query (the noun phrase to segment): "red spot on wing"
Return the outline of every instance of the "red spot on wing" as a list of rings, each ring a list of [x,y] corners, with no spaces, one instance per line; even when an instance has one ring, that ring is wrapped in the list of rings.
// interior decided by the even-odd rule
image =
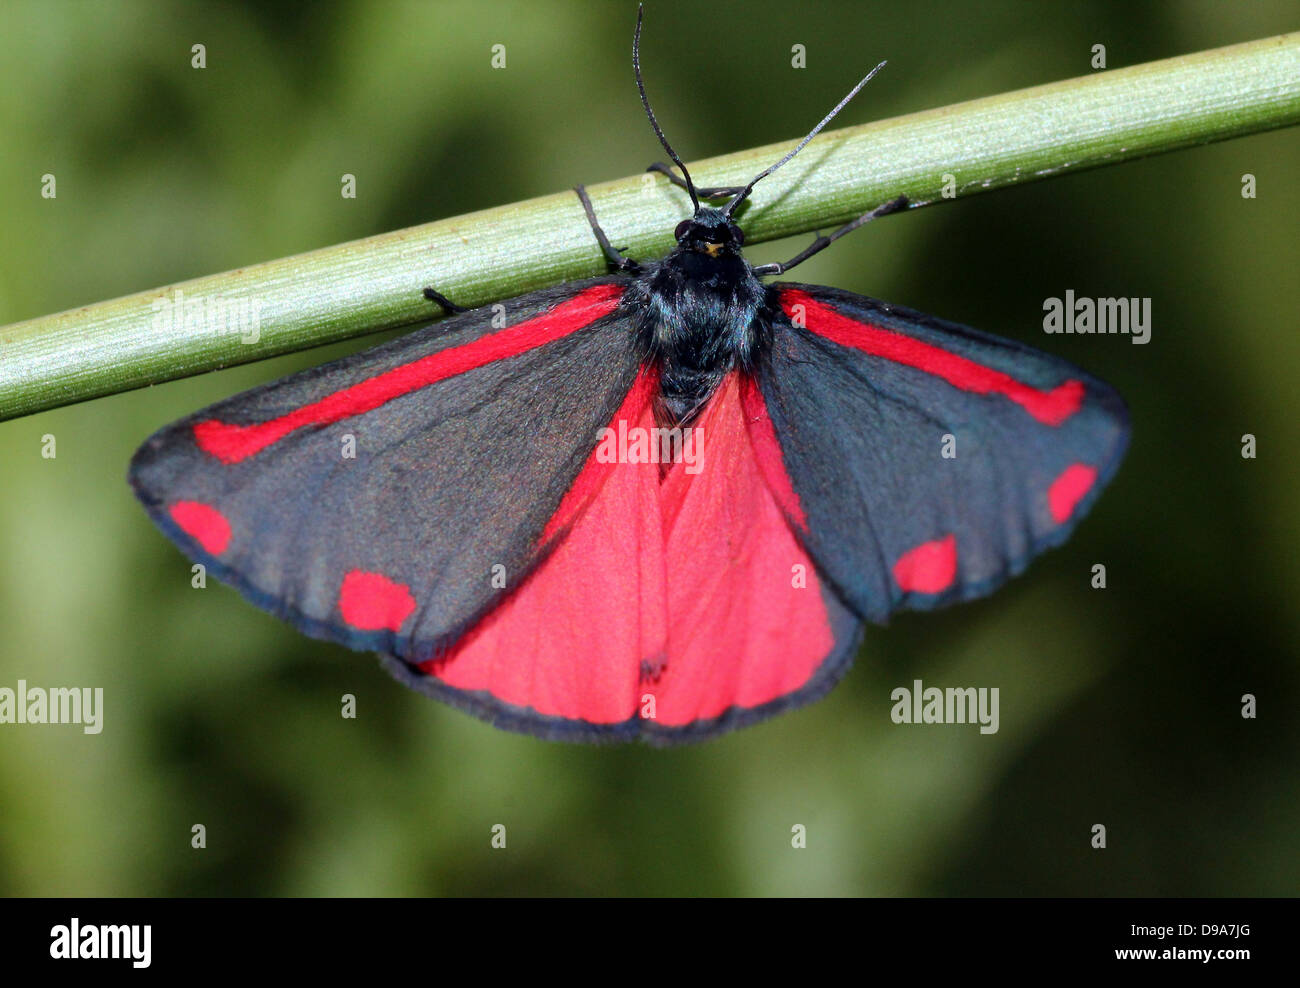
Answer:
[[[187,534],[196,540],[204,550],[213,555],[220,555],[228,547],[232,534],[231,526],[227,518],[218,510],[210,505],[194,501],[178,501],[170,507],[169,513],[174,522]]]
[[[394,368],[265,422],[245,426],[208,419],[193,425],[195,441],[201,449],[226,464],[234,464],[256,454],[301,427],[326,425],[372,410],[400,396],[492,362],[517,355],[575,332],[614,310],[624,289],[619,284],[602,284],[590,288],[541,315],[463,345],[440,351]]]
[[[950,534],[942,538],[921,544],[906,552],[898,559],[893,568],[893,576],[899,587],[905,592],[938,593],[947,589],[955,578],[957,570],[957,552],[955,535]]]
[[[1039,422],[1058,427],[1081,408],[1086,389],[1080,380],[1070,379],[1047,392],[1021,382],[1007,374],[936,346],[895,331],[856,320],[796,289],[781,289],[780,294],[782,308],[790,315],[795,305],[803,306],[805,326],[812,332],[845,346],[927,372],[962,390],[978,394],[1000,394],[1017,403]]]
[[[356,629],[366,631],[389,630],[396,633],[415,608],[416,604],[408,586],[389,579],[381,574],[359,570],[351,570],[345,575],[339,594],[339,608],[345,622]]]
[[[1097,477],[1096,468],[1080,463],[1075,463],[1066,468],[1052,483],[1048,490],[1048,506],[1054,521],[1059,524],[1069,519],[1078,503],[1094,484]]]

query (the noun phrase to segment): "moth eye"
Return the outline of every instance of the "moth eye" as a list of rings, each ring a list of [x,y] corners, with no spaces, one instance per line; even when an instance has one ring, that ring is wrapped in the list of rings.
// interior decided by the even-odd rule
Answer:
[[[675,240],[681,240],[689,229],[692,221],[688,219],[680,222],[676,227],[674,233]]]
[[[737,226],[732,225],[729,229],[736,246],[743,246],[744,242],[744,232]]]

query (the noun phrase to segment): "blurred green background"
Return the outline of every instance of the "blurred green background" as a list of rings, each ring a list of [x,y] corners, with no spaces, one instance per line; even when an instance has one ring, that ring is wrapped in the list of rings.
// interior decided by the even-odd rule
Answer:
[[[0,684],[103,686],[106,728],[96,737],[71,726],[0,726],[0,894],[892,894],[1283,895],[1300,888],[1297,686],[1300,506],[1297,299],[1300,133],[1293,129],[969,198],[872,225],[804,266],[799,280],[839,285],[1022,340],[1068,358],[1115,385],[1132,405],[1134,438],[1125,468],[1073,539],[989,600],[869,629],[854,672],[823,702],[710,743],[679,749],[571,747],[503,733],[397,686],[370,657],[305,639],[216,583],[192,590],[188,563],[148,522],[123,481],[130,453],[156,427],[238,390],[367,344],[355,341],[0,424]],[[662,156],[637,104],[629,57],[633,3],[32,3],[0,7],[0,324],[638,170]],[[1114,68],[1297,29],[1294,3],[902,3],[654,2],[648,8],[645,68],[663,125],[687,161],[800,135],[877,59],[891,64],[841,119],[847,125],[1087,73],[1094,43]],[[1043,335],[1042,300],[1065,293],[1152,297],[1153,341]],[[1002,730],[891,724],[889,691],[919,677],[929,685],[999,686]],[[791,242],[754,248],[755,261],[788,257]],[[341,173],[358,175],[359,198],[339,197]],[[1088,587],[1093,563],[1107,564],[1109,589]],[[38,196],[43,173],[58,175],[58,200]],[[357,696],[358,719],[340,718],[341,694]],[[507,69],[490,69],[492,44],[507,45]],[[1258,720],[1240,717],[1245,692],[1258,696]],[[207,45],[208,68],[190,68],[192,44]],[[1245,432],[1258,436],[1258,459],[1240,457]],[[807,69],[789,67],[794,43],[807,45]],[[193,824],[207,826],[207,849],[190,849]],[[492,825],[507,826],[507,849],[490,848]],[[1090,848],[1095,823],[1107,825],[1108,848]],[[57,459],[40,458],[45,433],[57,436]],[[807,849],[791,849],[793,825],[807,826]],[[1258,199],[1239,194],[1246,172],[1257,176]]]

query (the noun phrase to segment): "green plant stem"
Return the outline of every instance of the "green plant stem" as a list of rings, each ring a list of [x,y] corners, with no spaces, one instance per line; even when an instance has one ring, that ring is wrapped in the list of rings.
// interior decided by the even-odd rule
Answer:
[[[576,196],[567,191],[177,284],[0,328],[0,420],[378,330],[429,321],[438,311],[420,295],[430,285],[461,305],[475,306],[606,270]],[[946,176],[954,177],[958,196],[1300,122],[1300,32],[1079,78],[823,134],[790,163],[760,184],[742,219],[750,243],[833,226],[901,193],[918,206],[939,200]],[[658,175],[641,175],[590,187],[595,209],[611,239],[635,257],[659,257],[672,245],[671,231],[689,204],[684,194]],[[688,165],[700,185],[740,185],[791,147],[785,142]],[[257,307],[257,342],[243,342],[252,332],[225,331],[212,309],[219,299],[249,315]],[[174,301],[177,292],[208,311],[198,322],[162,318],[161,300]]]

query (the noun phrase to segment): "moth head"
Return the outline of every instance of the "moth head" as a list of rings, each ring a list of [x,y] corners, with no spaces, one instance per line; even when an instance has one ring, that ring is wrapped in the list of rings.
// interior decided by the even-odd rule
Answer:
[[[679,247],[699,252],[715,258],[739,253],[744,241],[743,231],[721,210],[702,205],[692,218],[681,221],[673,232]]]

